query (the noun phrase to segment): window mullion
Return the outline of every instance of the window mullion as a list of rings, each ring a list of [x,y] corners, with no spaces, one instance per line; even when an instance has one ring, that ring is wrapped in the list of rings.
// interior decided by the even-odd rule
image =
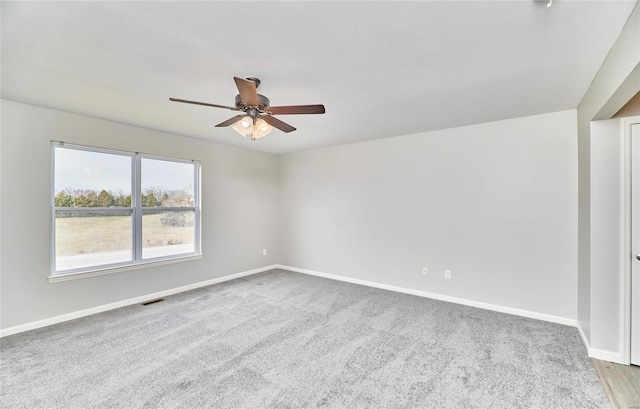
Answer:
[[[142,221],[141,192],[141,156],[137,152],[134,156],[132,174],[132,200],[133,214],[132,239],[133,237],[134,260],[138,261],[142,260]]]

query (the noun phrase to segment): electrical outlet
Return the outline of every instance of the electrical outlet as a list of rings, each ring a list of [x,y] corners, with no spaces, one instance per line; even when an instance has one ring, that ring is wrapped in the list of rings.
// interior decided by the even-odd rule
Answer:
[[[428,269],[427,267],[423,267],[422,271],[423,275],[426,275],[424,276],[428,275]]]
[[[263,249],[263,256],[266,256],[267,254],[267,249]]]
[[[451,277],[451,270],[445,270],[445,277],[446,279],[450,279]]]

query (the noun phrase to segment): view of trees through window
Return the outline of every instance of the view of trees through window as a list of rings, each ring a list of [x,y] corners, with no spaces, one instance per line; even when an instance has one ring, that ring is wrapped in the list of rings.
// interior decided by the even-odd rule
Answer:
[[[99,193],[91,190],[73,190],[69,188],[55,194],[54,201],[56,207],[131,207],[131,195],[126,195],[119,193],[109,192],[105,190],[101,190]]]
[[[67,189],[57,192],[54,198],[54,205],[57,207],[132,207],[131,195],[125,195],[121,192],[117,192],[102,190],[98,192],[93,190],[65,188]],[[193,207],[193,193],[191,187],[186,187],[180,190],[164,190],[158,187],[152,187],[145,190],[141,195],[141,207]]]

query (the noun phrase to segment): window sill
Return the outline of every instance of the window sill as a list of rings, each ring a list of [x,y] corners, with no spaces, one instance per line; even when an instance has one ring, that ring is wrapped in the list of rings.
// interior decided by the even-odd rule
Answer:
[[[107,268],[101,268],[79,272],[69,273],[64,273],[48,276],[48,283],[53,283],[78,279],[121,272],[146,268],[195,260],[202,259],[203,255],[201,253],[196,255],[191,255],[161,260],[144,262],[122,266]]]

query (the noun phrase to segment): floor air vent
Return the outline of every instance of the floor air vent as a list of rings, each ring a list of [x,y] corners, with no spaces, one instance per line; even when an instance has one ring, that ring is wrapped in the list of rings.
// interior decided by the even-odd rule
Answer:
[[[152,300],[141,304],[144,306],[146,306],[152,304],[158,303],[164,301],[164,299],[155,299],[157,300]]]

